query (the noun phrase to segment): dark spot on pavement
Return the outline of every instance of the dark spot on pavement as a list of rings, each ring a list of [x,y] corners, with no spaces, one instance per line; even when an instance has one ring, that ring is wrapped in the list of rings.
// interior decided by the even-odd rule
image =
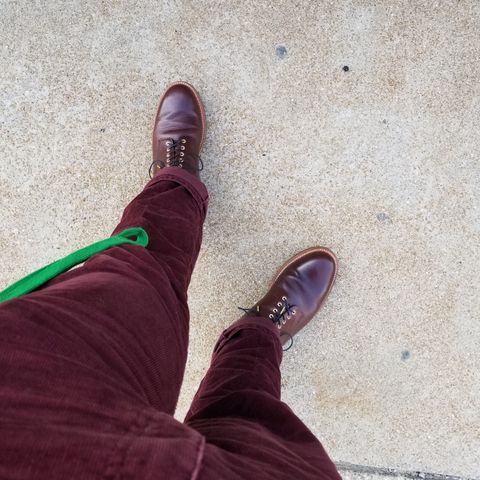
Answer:
[[[282,59],[287,55],[287,50],[285,46],[280,45],[276,47],[275,52],[277,56],[278,57]]]
[[[376,215],[378,221],[383,222],[391,222],[391,220],[389,216],[385,213],[383,212],[381,212]]]
[[[346,65],[344,66],[342,67],[344,68],[342,68],[344,72],[348,72],[349,71],[349,67]]]
[[[387,124],[387,120],[385,119],[383,120],[382,121],[383,124]]]
[[[402,351],[401,355],[401,359],[404,361],[408,360],[409,359],[411,355],[409,351],[405,350],[406,351]]]
[[[106,129],[105,128],[101,128],[100,131],[102,133],[104,133]]]

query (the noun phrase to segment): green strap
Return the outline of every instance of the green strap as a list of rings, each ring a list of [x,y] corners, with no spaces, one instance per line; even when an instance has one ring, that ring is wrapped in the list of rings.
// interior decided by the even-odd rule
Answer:
[[[1,302],[24,295],[38,288],[47,282],[60,274],[85,261],[92,256],[109,248],[124,244],[138,245],[144,247],[148,245],[149,240],[147,232],[143,228],[137,227],[129,228],[116,235],[94,243],[86,247],[80,249],[63,258],[52,263],[26,276],[8,287],[0,293],[0,302]],[[135,240],[130,239],[135,236]]]

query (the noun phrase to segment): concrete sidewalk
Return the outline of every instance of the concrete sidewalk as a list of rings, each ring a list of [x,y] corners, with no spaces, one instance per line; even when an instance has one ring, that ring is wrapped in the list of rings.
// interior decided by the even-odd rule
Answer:
[[[150,128],[159,95],[170,81],[181,79],[195,83],[206,103],[209,129],[203,157],[206,168],[202,175],[212,195],[201,255],[190,291],[192,320],[190,356],[178,413],[181,419],[209,363],[210,352],[220,331],[238,316],[237,306],[253,305],[276,268],[295,251],[314,245],[329,245],[340,257],[339,281],[322,313],[298,338],[283,362],[284,399],[319,437],[347,479],[388,476],[438,479],[430,474],[480,478],[480,299],[480,172],[479,168],[480,92],[480,4],[476,1],[256,1],[31,1],[1,0],[0,123],[2,162],[0,173],[0,246],[2,253],[0,289],[28,272],[110,233],[126,203],[145,183],[150,157]]]

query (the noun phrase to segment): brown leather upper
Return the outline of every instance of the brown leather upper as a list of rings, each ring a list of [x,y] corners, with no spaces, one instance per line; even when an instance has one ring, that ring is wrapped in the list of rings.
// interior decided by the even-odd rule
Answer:
[[[155,119],[152,138],[153,168],[153,174],[157,173],[161,168],[170,167],[177,167],[184,168],[197,176],[200,168],[199,154],[204,140],[206,124],[204,108],[200,98],[194,87],[185,82],[178,82],[169,86],[161,98]]]
[[[252,309],[257,315],[271,319],[279,327],[282,344],[286,343],[311,320],[318,311],[328,295],[334,282],[337,270],[337,260],[334,254],[328,249],[320,247],[315,247],[299,253],[286,262],[279,270],[266,294]]]

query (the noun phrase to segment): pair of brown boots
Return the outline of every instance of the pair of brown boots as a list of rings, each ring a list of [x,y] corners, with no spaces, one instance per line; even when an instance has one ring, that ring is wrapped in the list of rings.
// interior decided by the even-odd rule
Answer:
[[[247,315],[254,315],[270,319],[278,327],[282,343],[291,345],[292,337],[308,323],[318,311],[327,297],[335,280],[338,264],[336,257],[329,249],[321,247],[313,247],[299,253],[287,261],[276,274],[265,296],[251,308],[244,310]],[[204,142],[206,125],[205,111],[198,93],[192,86],[184,82],[178,82],[171,85],[161,98],[154,123],[152,144],[153,150],[153,162],[149,170],[152,177],[162,169],[174,167],[183,168],[199,178],[199,172],[203,167],[199,154]]]

